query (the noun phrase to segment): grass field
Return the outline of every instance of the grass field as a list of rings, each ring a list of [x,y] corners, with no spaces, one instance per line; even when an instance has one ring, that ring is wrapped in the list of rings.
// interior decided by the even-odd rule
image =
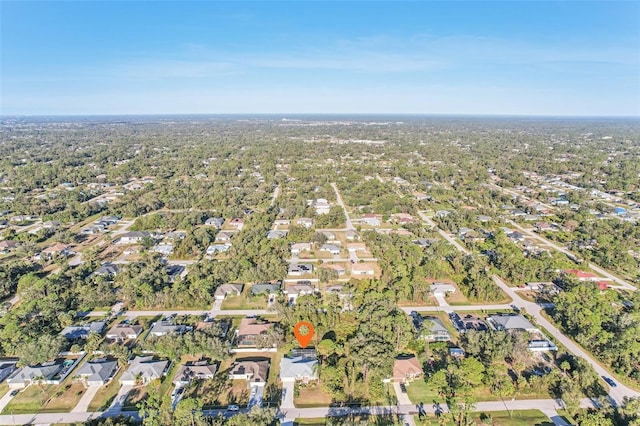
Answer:
[[[331,395],[323,391],[319,385],[311,385],[308,387],[300,388],[299,393],[299,397],[294,399],[294,405],[299,408],[315,407],[319,407],[328,406],[332,401]]]
[[[416,404],[421,403],[430,404],[434,402],[444,402],[444,398],[440,397],[434,389],[423,380],[417,380],[407,385],[407,393],[412,403]],[[500,397],[493,395],[488,387],[483,386],[473,388],[472,395],[479,401],[501,401]],[[517,399],[544,399],[553,397],[548,393],[534,393],[536,392],[529,393],[519,392],[516,396]]]
[[[233,310],[266,309],[267,303],[266,298],[262,296],[251,298],[247,297],[243,295],[237,296],[227,296],[222,303],[221,308],[223,310]]]
[[[508,411],[502,411],[483,413],[474,413],[473,418],[477,426],[553,426],[553,422],[548,417],[538,410],[523,410],[521,411],[513,411],[510,416]],[[426,418],[418,419],[418,416],[414,416],[417,426],[439,426],[441,422],[434,416],[430,416]],[[453,426],[454,422],[449,421],[446,425]]]
[[[17,414],[41,412],[69,412],[75,407],[85,391],[84,387],[80,382],[57,385],[32,385],[21,391],[9,403],[3,411],[3,414]]]

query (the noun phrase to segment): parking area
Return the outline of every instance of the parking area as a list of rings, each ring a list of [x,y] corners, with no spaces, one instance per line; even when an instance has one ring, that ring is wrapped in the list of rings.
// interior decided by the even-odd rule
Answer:
[[[262,403],[264,392],[264,386],[251,386],[250,397],[248,405],[248,408],[252,408],[253,406],[262,407]]]

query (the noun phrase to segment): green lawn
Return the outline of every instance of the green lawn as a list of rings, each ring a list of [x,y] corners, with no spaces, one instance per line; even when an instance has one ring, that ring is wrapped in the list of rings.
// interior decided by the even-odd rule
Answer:
[[[513,411],[510,416],[508,411],[501,411],[482,413],[483,412],[474,413],[473,418],[478,426],[490,425],[495,426],[553,426],[553,422],[548,417],[538,410],[524,410],[520,411]],[[414,416],[417,426],[440,426],[439,420],[435,416],[431,415],[425,418],[419,419],[417,415]],[[454,422],[450,421],[445,425],[454,426]]]
[[[243,295],[237,296],[227,296],[223,302],[221,306],[221,310],[238,310],[261,309],[266,309],[267,305],[266,298],[262,296],[254,297],[247,297]]]
[[[434,389],[423,380],[417,380],[406,386],[409,399],[415,404],[421,403],[432,404],[434,401],[444,403],[444,398],[440,397]],[[472,391],[472,396],[479,401],[500,401],[501,398],[492,394],[489,388],[485,386],[474,387]],[[547,392],[538,393],[534,392],[528,393],[521,392],[516,393],[516,399],[544,399],[551,398],[551,395]]]
[[[21,391],[12,399],[2,412],[4,414],[25,414],[39,412],[69,412],[75,407],[85,391],[85,389],[81,383],[73,383],[65,380],[64,384],[56,385],[32,385]]]

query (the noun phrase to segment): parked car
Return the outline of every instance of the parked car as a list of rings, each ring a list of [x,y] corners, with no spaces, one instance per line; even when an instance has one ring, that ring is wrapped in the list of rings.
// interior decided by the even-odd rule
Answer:
[[[18,394],[19,392],[19,390],[17,389],[15,389],[11,391],[10,396],[12,397]]]
[[[399,386],[402,393],[407,393],[406,385],[403,383],[402,382]]]
[[[616,387],[617,385],[611,378],[604,376],[602,376],[602,377],[606,383],[610,385],[612,387]]]
[[[239,411],[239,406],[237,405],[229,405],[227,409],[227,411],[230,411],[235,412]]]

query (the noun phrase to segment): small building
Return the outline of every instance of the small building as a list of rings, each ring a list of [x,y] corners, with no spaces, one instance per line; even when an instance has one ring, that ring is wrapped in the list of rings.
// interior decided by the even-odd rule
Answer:
[[[460,358],[465,356],[465,352],[462,348],[456,347],[453,347],[449,348],[449,355],[452,357],[456,358]]]
[[[139,383],[145,385],[156,379],[159,379],[164,376],[169,365],[169,361],[155,360],[153,356],[137,356],[132,360],[130,361],[127,369],[120,378],[120,385],[133,386]]]
[[[54,245],[47,248],[42,251],[42,253],[46,258],[50,258],[54,256],[68,256],[72,254],[69,246],[65,244],[59,243],[54,244]]]
[[[444,325],[440,319],[436,317],[425,317],[422,323],[420,333],[420,337],[430,342],[446,342],[451,340],[451,336],[449,332]]]
[[[365,243],[348,243],[346,247],[349,252],[362,252],[367,251],[367,248]]]
[[[564,271],[566,275],[571,275],[575,277],[580,281],[589,281],[594,282],[605,281],[609,281],[609,279],[601,277],[593,273],[583,271],[575,269],[569,269]]]
[[[434,296],[439,296],[443,297],[450,293],[456,293],[456,287],[452,284],[440,282],[434,282],[430,287],[430,293]]]
[[[234,234],[231,232],[224,231],[220,231],[216,236],[216,241],[223,241],[223,242],[231,240]]]
[[[345,233],[346,239],[350,241],[357,240],[359,239],[359,235],[358,235],[357,231],[356,231],[352,229],[348,229]]]
[[[159,253],[164,256],[168,256],[172,254],[173,250],[173,245],[171,244],[158,244],[153,247],[153,251],[157,253]]]
[[[296,284],[292,284],[285,287],[284,293],[288,300],[290,304],[293,304],[299,296],[309,295],[314,294],[316,290],[314,286],[310,284],[304,284],[298,283]]]
[[[268,378],[269,364],[269,360],[238,359],[231,365],[229,377],[233,380],[246,380],[249,382],[249,386],[265,386]]]
[[[81,366],[76,373],[75,376],[84,382],[86,386],[102,386],[108,383],[116,374],[119,369],[117,360],[109,360],[105,358],[100,358],[88,361]]]
[[[243,229],[244,225],[244,219],[242,218],[234,218],[229,222],[229,226],[236,228],[239,231]]]
[[[102,265],[95,271],[94,271],[92,275],[97,276],[101,276],[109,278],[113,277],[117,275],[119,271],[119,267],[113,263],[107,262]]]
[[[228,284],[223,284],[219,286],[216,290],[214,294],[215,299],[220,300],[224,300],[227,295],[239,296],[242,292],[243,288],[243,284],[235,283],[226,283]]]
[[[18,245],[15,241],[9,240],[3,240],[5,241],[0,241],[0,253],[4,254],[9,252],[17,247]]]
[[[405,357],[399,357],[395,359],[393,367],[393,375],[391,379],[393,382],[408,383],[422,376],[423,374],[423,370],[418,360],[415,356],[407,356]]]

